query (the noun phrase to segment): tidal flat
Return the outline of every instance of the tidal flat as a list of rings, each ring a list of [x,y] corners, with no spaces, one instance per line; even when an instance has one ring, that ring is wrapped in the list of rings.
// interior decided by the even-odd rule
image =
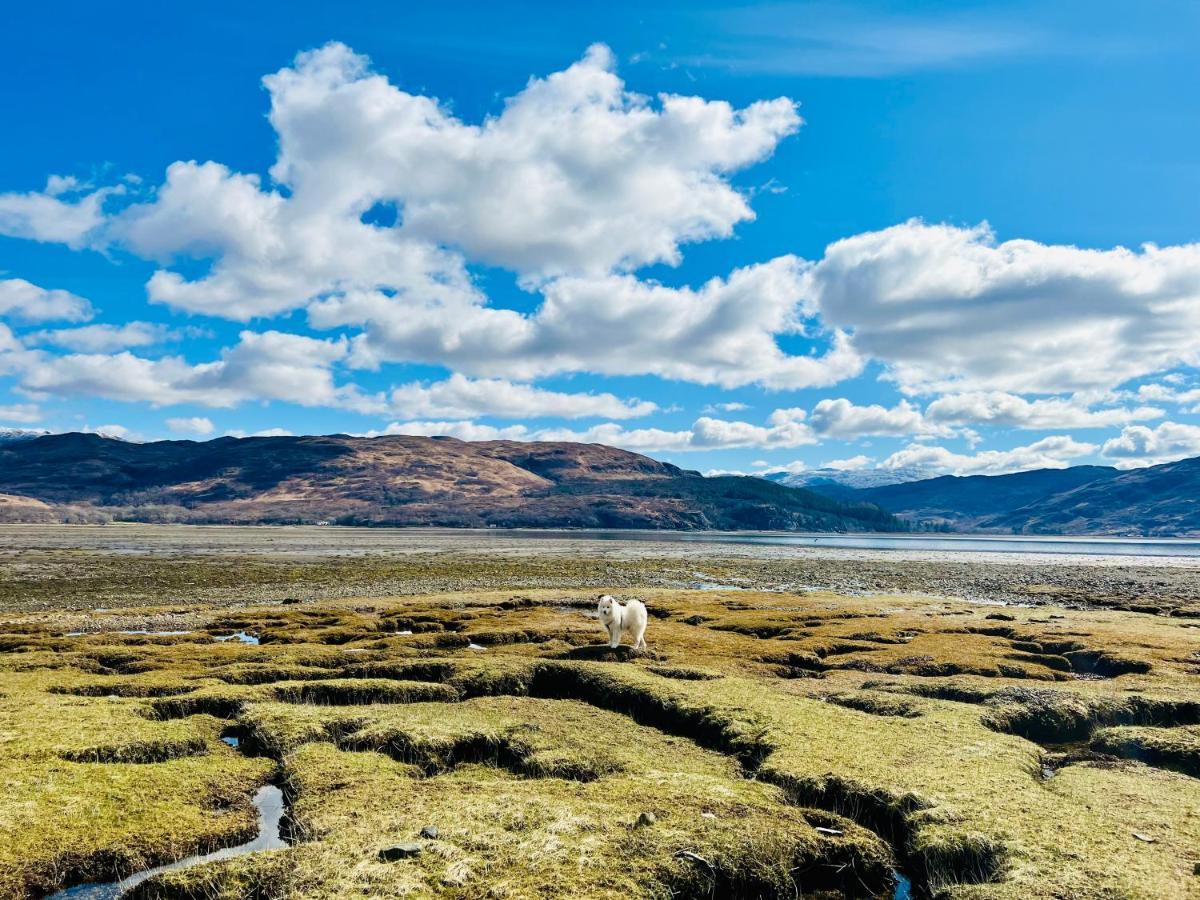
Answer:
[[[254,841],[261,826],[253,798],[268,784],[282,791],[281,846],[160,873],[131,887],[128,898],[557,897],[894,897],[990,898],[1200,898],[1200,570],[1189,560],[993,558],[609,541],[532,541],[500,535],[303,528],[59,527],[0,528],[0,883],[0,897],[38,898]],[[598,592],[644,600],[651,614],[647,653],[608,650],[593,612]]]

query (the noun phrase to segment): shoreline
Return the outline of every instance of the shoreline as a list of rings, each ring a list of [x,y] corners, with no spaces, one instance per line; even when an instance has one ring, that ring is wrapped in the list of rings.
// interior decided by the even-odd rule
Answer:
[[[607,586],[685,588],[694,582],[795,593],[826,591],[850,595],[917,594],[958,598],[976,602],[1120,609],[1200,620],[1200,558],[1178,556],[1081,555],[1046,553],[844,548],[691,540],[686,541],[548,536],[532,538],[498,531],[335,529],[317,526],[132,526],[0,527],[0,610],[23,612],[210,603],[230,607],[285,600],[316,601],[358,596],[381,597],[468,590],[574,589]]]

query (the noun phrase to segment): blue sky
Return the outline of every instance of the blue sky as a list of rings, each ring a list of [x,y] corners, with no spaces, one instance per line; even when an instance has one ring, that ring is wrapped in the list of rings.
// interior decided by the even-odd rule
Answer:
[[[10,12],[0,43],[0,87],[8,137],[0,149],[0,425],[58,430],[102,429],[136,439],[216,437],[227,433],[449,433],[461,436],[600,440],[702,470],[754,471],[828,464],[968,473],[1097,462],[1129,467],[1200,454],[1200,99],[1200,8],[1190,3],[925,3],[871,4],[508,4],[207,4],[123,4],[120,17],[94,4],[25,5]]]

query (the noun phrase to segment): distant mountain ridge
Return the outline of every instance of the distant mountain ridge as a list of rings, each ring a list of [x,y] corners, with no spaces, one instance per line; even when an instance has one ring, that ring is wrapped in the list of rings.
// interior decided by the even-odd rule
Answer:
[[[390,436],[365,438],[342,435],[301,437],[220,438],[209,441],[123,442],[92,434],[68,433],[0,443],[0,518],[12,521],[164,521],[249,524],[290,523],[470,527],[577,527],[842,531],[903,530],[906,526],[884,511],[858,500],[851,503],[749,477],[706,477],[642,455],[602,445],[559,442],[463,441],[447,437]]]
[[[874,503],[922,527],[943,527],[953,530],[1009,533],[1168,536],[1200,534],[1200,457],[1128,471],[1102,466],[1077,466],[1060,469],[1045,469],[995,476],[947,476],[851,491],[838,489],[832,494],[845,501],[859,500]],[[822,492],[822,486],[814,484],[811,489]]]

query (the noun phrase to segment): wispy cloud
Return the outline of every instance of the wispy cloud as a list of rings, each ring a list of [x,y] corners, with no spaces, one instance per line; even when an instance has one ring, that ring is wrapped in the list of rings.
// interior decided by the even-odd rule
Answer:
[[[1046,52],[1057,46],[1051,36],[1014,18],[973,11],[934,13],[899,13],[866,5],[797,2],[739,8],[715,13],[722,38],[707,43],[705,52],[677,57],[676,63],[695,66],[715,66],[748,72],[853,77],[880,77],[921,70],[955,68],[988,60]]]

